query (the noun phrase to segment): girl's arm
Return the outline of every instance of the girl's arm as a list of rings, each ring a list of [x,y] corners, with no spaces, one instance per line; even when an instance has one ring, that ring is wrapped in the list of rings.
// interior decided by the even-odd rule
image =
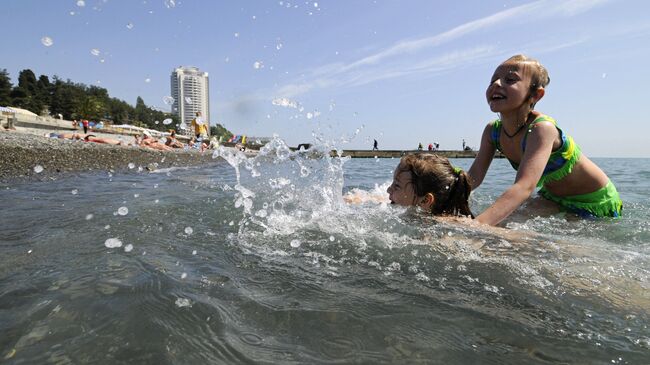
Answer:
[[[486,126],[483,132],[481,139],[480,147],[477,155],[469,170],[467,172],[470,178],[470,183],[474,191],[482,182],[493,159],[494,155],[496,149],[492,143],[491,138],[492,125],[491,123]]]
[[[535,189],[537,183],[541,177],[550,155],[555,141],[558,134],[556,127],[550,122],[540,122],[533,127],[533,131],[528,134],[526,149],[522,157],[514,184],[509,188],[487,209],[476,218],[478,222],[491,225],[496,225],[511,214],[515,210],[526,200],[527,200]]]

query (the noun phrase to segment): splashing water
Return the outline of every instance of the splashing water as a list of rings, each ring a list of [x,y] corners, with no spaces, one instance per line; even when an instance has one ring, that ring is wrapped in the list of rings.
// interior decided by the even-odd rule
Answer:
[[[172,105],[174,103],[175,99],[171,96],[164,96],[162,99],[165,104],[168,105]]]
[[[52,38],[48,37],[49,36],[45,36],[41,38],[41,42],[44,46],[48,47],[52,46],[54,42],[53,42]]]
[[[118,248],[122,246],[122,242],[120,239],[116,238],[110,238],[106,240],[104,244],[106,248]]]

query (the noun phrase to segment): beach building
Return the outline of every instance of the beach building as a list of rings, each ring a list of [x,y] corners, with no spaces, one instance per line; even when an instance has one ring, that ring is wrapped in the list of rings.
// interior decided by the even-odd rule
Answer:
[[[193,133],[190,129],[192,119],[196,117],[196,112],[201,112],[203,120],[207,125],[209,130],[210,117],[209,98],[209,82],[208,73],[200,70],[196,67],[190,66],[181,66],[173,70],[171,77],[171,95],[174,99],[172,107],[172,112],[179,116],[179,121],[187,125],[187,130],[188,134]]]

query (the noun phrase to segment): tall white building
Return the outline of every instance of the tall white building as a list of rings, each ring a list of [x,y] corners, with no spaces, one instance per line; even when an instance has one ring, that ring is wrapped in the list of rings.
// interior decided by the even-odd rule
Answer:
[[[209,96],[209,84],[208,73],[200,71],[197,67],[183,67],[182,66],[173,70],[171,77],[171,95],[174,99],[172,107],[172,113],[178,114],[180,122],[184,122],[191,129],[191,120],[196,117],[196,112],[201,112],[204,122],[207,123],[209,131],[210,119]]]

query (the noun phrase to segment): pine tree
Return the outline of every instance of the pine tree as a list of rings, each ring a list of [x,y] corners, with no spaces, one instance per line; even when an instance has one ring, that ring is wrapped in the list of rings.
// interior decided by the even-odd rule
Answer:
[[[0,106],[11,106],[11,94],[12,86],[9,75],[6,69],[2,69],[0,72]]]

